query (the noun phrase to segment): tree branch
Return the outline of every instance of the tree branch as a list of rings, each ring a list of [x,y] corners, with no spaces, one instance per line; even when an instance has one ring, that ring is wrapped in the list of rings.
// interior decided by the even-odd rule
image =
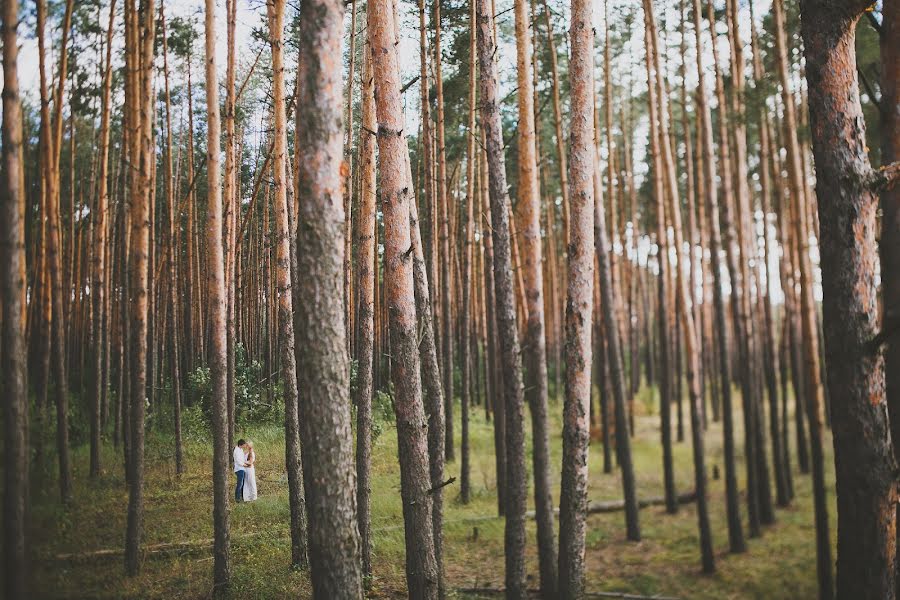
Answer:
[[[871,172],[866,183],[868,188],[872,191],[878,193],[892,189],[897,182],[900,181],[900,161],[896,161]]]

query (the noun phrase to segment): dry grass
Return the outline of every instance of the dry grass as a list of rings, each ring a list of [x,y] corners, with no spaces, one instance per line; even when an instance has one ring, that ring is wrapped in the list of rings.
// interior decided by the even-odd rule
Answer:
[[[660,506],[641,511],[642,542],[625,541],[623,513],[590,516],[587,557],[589,589],[697,599],[754,598],[815,598],[815,551],[810,478],[799,474],[794,464],[794,480],[797,496],[791,507],[777,511],[778,524],[766,529],[762,538],[750,540],[747,554],[728,555],[722,479],[710,481],[710,506],[718,572],[711,576],[701,575],[694,505],[683,506],[677,515],[667,515]],[[212,553],[203,546],[147,555],[140,576],[125,578],[121,556],[62,561],[54,557],[64,553],[82,554],[101,549],[117,549],[123,546],[127,497],[119,455],[110,447],[104,448],[104,473],[98,482],[87,482],[87,448],[75,449],[75,501],[67,512],[58,507],[51,465],[32,484],[31,524],[32,586],[39,598],[201,598],[209,595],[212,573]],[[236,599],[310,596],[308,575],[289,570],[288,510],[282,434],[276,426],[237,433],[254,440],[259,457],[260,500],[231,508],[233,594]],[[472,427],[472,502],[460,505],[455,486],[445,488],[445,563],[449,588],[503,587],[503,522],[496,514],[492,429],[482,410],[474,409]],[[164,435],[150,435],[147,454],[145,545],[202,540],[212,538],[210,457],[208,445],[194,442],[187,447],[189,472],[178,478],[171,463],[172,450]],[[375,445],[373,471],[374,578],[371,583],[371,597],[404,597],[404,546],[394,428],[387,426]],[[647,389],[638,403],[637,434],[633,445],[639,492],[641,497],[662,495],[659,421]],[[590,499],[614,499],[621,496],[619,475],[602,473],[602,447],[592,445]],[[676,444],[675,459],[678,490],[693,488],[693,470],[689,440]],[[705,436],[709,471],[721,464],[721,427],[712,422]],[[533,524],[529,525],[529,577],[536,588],[537,563]],[[552,440],[554,465],[560,462],[559,403],[550,405],[557,431]],[[459,461],[448,467],[448,475],[458,475]],[[828,481],[833,491],[833,475],[829,468]],[[556,487],[560,482],[558,469],[553,476]]]

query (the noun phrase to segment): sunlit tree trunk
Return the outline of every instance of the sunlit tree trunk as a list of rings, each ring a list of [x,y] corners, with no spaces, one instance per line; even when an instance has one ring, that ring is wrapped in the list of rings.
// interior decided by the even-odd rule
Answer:
[[[205,68],[207,119],[207,139],[206,162],[208,186],[207,195],[207,236],[205,252],[207,261],[207,293],[210,333],[209,355],[210,379],[212,388],[213,474],[214,580],[214,596],[224,599],[227,595],[231,576],[228,494],[230,477],[229,428],[227,397],[228,391],[228,369],[226,331],[227,296],[225,283],[222,217],[222,191],[220,185],[220,139],[221,131],[219,109],[218,76],[216,69],[216,27],[215,0],[205,0]]]
[[[493,11],[487,0],[479,0],[477,4],[477,37],[481,118],[487,160],[491,214],[494,286],[497,330],[503,385],[501,394],[504,411],[505,461],[505,481],[498,481],[498,486],[504,485],[504,510],[506,521],[504,542],[506,573],[506,593],[508,598],[524,598],[526,594],[525,562],[524,558],[526,493],[523,419],[524,399],[514,285],[513,283],[509,207],[497,84],[496,46],[493,24]]]
[[[566,323],[566,369],[563,432],[563,461],[561,481],[559,563],[560,597],[565,600],[579,598],[584,595],[589,425],[589,409],[591,394],[591,331],[594,241],[594,192],[593,188],[594,152],[593,66],[592,49],[593,29],[590,3],[583,0],[571,0],[570,55],[571,117],[569,151],[570,218]]]
[[[838,520],[837,571],[837,598],[872,597],[892,599],[895,595],[897,463],[892,450],[885,397],[883,361],[880,354],[872,352],[870,343],[877,329],[877,190],[896,183],[900,176],[900,163],[894,163],[877,174],[870,166],[857,78],[855,40],[856,24],[869,5],[858,0],[838,7],[820,0],[805,0],[801,5],[801,25],[809,93],[809,112],[816,171],[819,214],[824,318],[830,324],[825,330],[825,349],[832,403]],[[821,426],[816,395],[811,395],[810,410],[814,479],[821,468]],[[812,289],[804,294],[804,336],[811,335],[815,317],[807,304]],[[828,568],[829,579],[820,579],[820,597],[830,597],[830,563],[820,565]],[[816,488],[817,519],[824,516]],[[801,260],[801,279],[809,283]],[[811,353],[807,360],[816,360],[819,353]]]
[[[423,405],[413,271],[413,252],[410,222],[410,203],[412,199],[412,179],[408,148],[404,131],[393,6],[386,0],[374,0],[367,13],[375,83],[376,112],[378,123],[379,167],[381,174],[381,197],[385,227],[385,275],[391,346],[391,378],[394,385],[394,406],[396,415],[406,546],[406,573],[409,596],[419,598],[437,598],[439,593],[432,524],[431,482],[428,457],[427,422]]]

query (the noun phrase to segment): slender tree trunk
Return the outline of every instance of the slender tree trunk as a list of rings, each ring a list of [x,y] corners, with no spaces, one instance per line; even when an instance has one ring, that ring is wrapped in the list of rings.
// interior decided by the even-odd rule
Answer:
[[[0,378],[4,391],[3,413],[5,457],[3,511],[4,596],[10,600],[25,600],[28,596],[28,566],[26,560],[26,506],[28,495],[28,397],[26,363],[27,350],[24,336],[26,308],[25,203],[26,192],[24,180],[22,114],[18,78],[18,0],[5,0],[0,7],[0,34],[3,43],[2,152],[0,167],[0,252],[4,257],[0,264],[0,341]]]
[[[278,331],[280,375],[285,405],[285,455],[289,493],[291,544],[291,565],[297,569],[308,565],[306,532],[307,522],[303,491],[303,474],[299,432],[298,399],[291,272],[291,231],[289,226],[287,192],[287,143],[283,48],[284,14],[285,0],[269,0],[266,4],[272,57],[272,87],[274,122],[273,177],[276,238],[276,266],[275,271],[278,307]]]
[[[98,192],[94,213],[94,229],[92,265],[92,327],[91,338],[92,342],[91,439],[90,476],[95,477],[99,475],[101,466],[100,458],[101,428],[102,423],[101,398],[104,393],[103,366],[103,342],[102,327],[105,311],[105,274],[106,270],[104,250],[106,246],[108,204],[109,200],[108,185],[112,73],[111,59],[115,16],[115,0],[109,5],[109,21],[106,38],[106,49],[101,96],[102,100],[100,134],[99,161],[99,170],[97,178]]]
[[[592,176],[594,168],[593,66],[592,49],[593,29],[590,3],[583,0],[571,0],[570,48],[571,122],[569,149],[570,218],[566,323],[566,387],[563,428],[563,460],[560,499],[560,528],[559,561],[560,597],[565,600],[579,598],[584,594],[589,425],[591,383],[591,331],[594,237],[594,194]]]
[[[504,409],[505,463],[505,481],[497,483],[504,487],[506,590],[507,598],[524,598],[526,594],[525,562],[524,558],[526,493],[523,420],[524,398],[516,314],[515,293],[513,286],[509,210],[503,143],[497,91],[496,45],[493,26],[493,10],[486,0],[479,0],[477,4],[479,86],[482,123],[487,159],[490,196],[497,331],[503,382],[502,401]]]
[[[520,245],[527,312],[522,348],[525,371],[525,389],[532,420],[534,487],[541,591],[544,598],[554,598],[557,588],[557,551],[554,530],[550,470],[549,433],[547,410],[547,370],[544,310],[539,194],[537,175],[534,88],[532,73],[532,43],[529,27],[528,1],[516,0],[514,4],[515,28],[517,53],[518,143],[518,217],[520,224]]]
[[[367,13],[373,66],[378,127],[379,165],[381,176],[381,196],[385,226],[385,271],[392,357],[391,376],[394,387],[394,406],[396,415],[406,544],[406,569],[409,596],[417,598],[438,598],[438,573],[432,527],[431,481],[428,458],[427,422],[423,405],[413,273],[412,240],[410,225],[410,204],[412,200],[412,178],[403,120],[393,6],[386,0],[374,0]]]
[[[665,223],[665,203],[663,178],[657,175],[653,180],[655,201],[656,223],[657,264],[659,269],[658,279],[657,321],[659,332],[659,356],[658,385],[660,392],[660,404],[661,438],[663,450],[663,465],[664,487],[667,514],[675,514],[678,510],[675,482],[671,426],[671,410],[673,385],[672,368],[671,322],[668,308],[670,293],[669,289],[670,283],[668,252],[667,229]],[[650,126],[650,150],[654,173],[662,173],[662,166],[658,117],[657,87],[654,82],[652,59],[648,57],[646,61],[646,70],[649,84],[648,95]],[[649,26],[645,22],[645,47],[651,47]],[[652,355],[652,343],[648,353]]]
[[[360,144],[361,184],[357,231],[358,241],[357,323],[358,327],[356,346],[358,366],[357,387],[355,402],[357,409],[357,434],[356,457],[358,522],[360,540],[363,577],[369,577],[372,573],[372,540],[370,506],[371,485],[372,411],[374,353],[374,293],[375,287],[374,264],[377,259],[375,248],[376,210],[376,182],[375,151],[376,139],[373,133],[377,128],[371,46],[367,36],[364,52],[363,75],[361,86],[361,115]]]
[[[226,330],[227,297],[225,279],[225,265],[222,234],[222,191],[220,185],[220,126],[218,80],[216,68],[216,29],[215,0],[205,0],[205,65],[207,117],[207,144],[206,159],[208,184],[207,201],[207,236],[205,252],[207,260],[207,293],[210,335],[209,360],[212,395],[213,456],[214,596],[222,598],[227,597],[231,573],[228,498],[228,484],[230,477],[228,390],[228,368]]]
[[[698,337],[690,309],[688,285],[684,272],[683,255],[679,254],[676,272],[676,285],[685,345],[694,467],[694,480],[697,499],[697,512],[703,573],[713,573],[715,568],[706,494],[706,476],[703,431],[700,412],[702,399],[699,374],[700,353],[697,345]],[[667,102],[665,98],[657,39],[655,17],[649,0],[644,0],[644,10],[651,42],[649,46],[654,59],[659,102],[660,132],[664,171],[659,176],[665,176],[669,202],[667,210],[671,217],[675,246],[679,250],[684,249],[683,232],[674,156],[669,130]]]
[[[803,200],[805,191],[794,101],[789,80],[784,19],[784,8],[782,0],[773,0],[773,7],[775,26],[776,65],[782,89],[790,189],[793,197],[793,218],[794,235],[799,254],[800,314],[804,353],[803,368],[806,396],[804,400],[808,416],[811,447],[817,547],[817,568],[820,598],[831,598],[834,594],[831,554],[824,474],[825,463],[822,435],[821,409],[824,402],[824,393],[821,382],[815,307],[813,295],[812,269],[810,265],[807,218]],[[807,61],[817,59],[815,85],[844,85],[844,92],[851,89],[856,90],[855,55],[853,48],[853,28],[848,26],[849,16],[845,14],[832,16],[841,22],[826,26],[826,20],[822,19],[823,4],[816,0],[804,0],[803,13],[816,20],[821,30],[817,36],[815,28],[809,28],[804,19],[803,34],[808,43],[819,43],[818,47],[812,50],[807,49]],[[859,349],[853,346],[851,340],[857,340],[871,324],[860,318],[865,311],[867,298],[857,299],[858,304],[849,304],[844,295],[845,291],[835,290],[834,305],[829,301],[829,310],[837,310],[833,317],[849,320],[837,326],[841,329],[834,339],[837,344],[851,344],[845,349],[847,357],[864,356],[855,354]],[[849,71],[823,80],[822,66],[830,57],[823,45],[828,42],[841,43],[834,57],[848,61],[845,65]],[[826,162],[819,168],[839,168],[830,172],[822,171],[818,186],[833,185],[834,193],[840,193],[843,189],[838,182],[829,182],[827,177],[841,177],[845,172],[842,164],[830,162],[831,157],[822,156]],[[841,470],[842,464],[852,470],[852,465],[842,461],[838,456],[843,440],[837,430],[838,437],[835,441],[838,488],[853,492],[844,486],[855,480],[852,473]],[[856,282],[855,278],[864,273],[867,264],[862,260],[864,252],[858,250],[860,261],[852,264],[854,268],[843,275],[842,282],[850,285]],[[854,221],[845,215],[844,226],[859,226],[861,241],[865,241],[867,219],[874,219],[874,214],[857,214]],[[834,200],[828,191],[822,190],[822,200],[828,205],[823,214],[829,216],[829,226],[835,226],[840,221],[830,222],[840,216],[840,209],[829,204]],[[834,149],[836,153],[845,148],[849,159],[849,146],[858,140],[843,139],[842,135],[836,135],[832,140],[817,139],[817,145],[825,143],[842,144]],[[858,95],[852,99],[842,98],[840,107],[859,115]],[[832,109],[826,109],[824,102],[828,101],[828,89],[817,90],[818,109],[830,113]],[[862,382],[854,378],[835,385],[847,386],[841,390],[849,394]],[[850,405],[841,407],[841,412],[849,411],[848,417],[856,422],[860,415],[850,416],[863,408]],[[869,376],[875,377],[875,370],[879,366],[870,358],[853,364],[860,366],[864,362],[873,369]],[[851,263],[833,262],[825,268],[833,269],[850,268]],[[855,557],[844,555],[850,560],[871,558],[864,552],[857,552]],[[850,259],[849,255],[842,257],[835,247],[832,260]],[[863,327],[863,332],[852,333],[844,328]],[[866,536],[871,541],[870,549],[879,547],[873,542],[879,538]],[[832,281],[839,284],[837,274],[832,271]],[[832,243],[843,244],[840,237],[834,237]],[[840,433],[845,433],[844,426],[853,428],[852,422],[842,426]],[[868,284],[859,283],[861,290],[868,290]],[[847,513],[848,506],[844,505],[844,517],[853,516]],[[825,112],[815,117],[827,120]],[[839,496],[839,505],[848,498]],[[868,405],[870,411],[875,407],[874,403]],[[853,581],[847,581],[845,585],[854,585]],[[877,464],[872,464],[873,469],[881,467]],[[842,30],[842,34],[829,38]],[[867,225],[874,228],[874,221]],[[838,529],[844,531],[846,524]],[[832,229],[833,235],[837,236],[837,232]],[[856,148],[861,151],[862,144]],[[835,121],[841,121],[835,115]]]
[[[718,354],[721,384],[720,389],[723,426],[723,441],[729,547],[732,554],[747,551],[741,520],[735,456],[733,411],[732,407],[731,368],[730,357],[725,349],[730,348],[722,276],[723,265],[721,260],[722,238],[720,229],[718,195],[713,147],[713,138],[711,114],[705,86],[705,71],[702,64],[703,48],[700,0],[693,0],[693,15],[697,53],[697,67],[698,85],[697,102],[702,140],[701,150],[703,162],[702,178],[709,221],[711,268],[713,275],[713,294],[716,341],[719,349]]]

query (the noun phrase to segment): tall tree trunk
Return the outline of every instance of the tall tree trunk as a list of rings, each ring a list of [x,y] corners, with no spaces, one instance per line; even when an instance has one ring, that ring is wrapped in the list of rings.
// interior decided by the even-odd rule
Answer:
[[[357,434],[356,457],[358,523],[360,541],[363,577],[369,577],[372,573],[372,542],[370,500],[371,491],[372,409],[374,353],[374,293],[375,287],[374,264],[377,259],[375,248],[376,212],[376,199],[375,132],[377,125],[375,106],[371,44],[367,35],[364,51],[363,76],[361,84],[360,172],[361,182],[357,232],[358,248],[357,317],[358,333],[356,341],[356,357],[358,362],[357,389],[355,401],[357,412]]]
[[[304,348],[298,364],[299,387],[305,391],[299,410],[305,490],[309,515],[309,549],[314,598],[321,599],[361,599],[362,586],[349,403],[349,362],[344,339],[345,329],[343,305],[339,300],[343,293],[344,214],[341,187],[342,125],[341,46],[344,10],[343,3],[335,0],[310,0],[301,5],[299,20],[300,61],[298,67],[298,132],[298,206],[297,263],[302,303],[296,307],[299,318],[296,343]]]
[[[274,118],[273,173],[275,223],[276,231],[276,264],[275,271],[278,307],[278,329],[280,376],[285,405],[285,454],[289,493],[291,544],[291,566],[304,568],[308,563],[306,534],[307,520],[303,492],[303,474],[299,432],[298,398],[291,272],[291,231],[289,225],[287,191],[287,144],[283,46],[285,0],[269,0],[266,4],[272,57],[272,89]]]
[[[432,527],[431,483],[428,456],[427,422],[423,405],[413,271],[410,207],[413,187],[408,147],[403,129],[403,118],[393,5],[387,0],[374,0],[367,13],[373,65],[378,126],[379,166],[381,174],[381,195],[385,227],[385,275],[391,346],[391,377],[395,388],[394,405],[396,415],[406,544],[406,571],[409,596],[419,598],[438,598],[438,575]]]
[[[99,169],[97,177],[98,194],[94,212],[94,229],[92,265],[92,289],[91,293],[92,307],[92,326],[91,337],[92,343],[91,410],[90,473],[93,478],[99,475],[101,466],[100,456],[101,434],[101,398],[104,393],[103,364],[103,320],[105,316],[105,276],[106,268],[104,251],[107,243],[107,217],[109,200],[108,183],[112,73],[111,58],[115,16],[115,0],[111,0],[109,8],[109,20],[106,38],[106,48],[101,96],[102,101],[99,149]]]
[[[895,594],[897,463],[892,451],[886,405],[882,356],[872,352],[870,342],[877,329],[876,253],[877,193],[879,186],[888,186],[900,179],[900,163],[879,174],[872,170],[867,155],[864,120],[858,93],[855,42],[856,23],[868,5],[858,0],[839,7],[820,0],[805,0],[801,5],[801,23],[809,93],[809,112],[817,179],[816,192],[819,210],[824,319],[828,319],[825,346],[833,421],[838,520],[837,598],[866,597],[893,598]],[[816,395],[810,405],[811,431],[817,437],[821,431]],[[811,335],[815,315],[804,305],[804,335]],[[821,444],[813,443],[814,478],[819,470]],[[823,579],[820,595],[830,594]],[[807,360],[819,358],[815,352]]]
[[[723,265],[721,260],[722,238],[720,229],[718,195],[713,147],[712,119],[705,84],[705,70],[702,63],[703,49],[700,0],[693,0],[693,16],[697,54],[697,74],[698,78],[697,111],[699,115],[702,145],[701,150],[703,162],[702,178],[709,223],[711,268],[713,275],[713,297],[715,316],[715,329],[719,363],[720,379],[724,384],[720,385],[726,495],[726,508],[729,538],[729,547],[732,554],[747,551],[741,520],[735,456],[733,412],[732,408],[731,367],[730,358],[726,349],[730,348],[722,276]]]
[[[127,575],[136,575],[140,569],[140,547],[143,525],[144,438],[145,402],[149,382],[147,378],[149,275],[151,201],[153,164],[155,160],[151,103],[153,91],[153,65],[156,15],[153,0],[142,0],[136,12],[134,0],[128,0],[125,11],[126,25],[132,32],[125,37],[132,43],[126,53],[127,69],[133,79],[132,90],[136,93],[126,100],[126,111],[131,114],[131,162],[139,168],[133,173],[130,194],[131,250],[128,269],[129,294],[131,306],[130,317],[130,424],[131,473],[126,536],[125,566]]]
[[[571,0],[570,54],[571,116],[569,154],[570,219],[566,321],[566,369],[563,432],[563,458],[560,499],[560,528],[559,561],[560,597],[565,600],[583,597],[584,592],[589,426],[589,408],[591,396],[591,331],[594,241],[594,194],[593,185],[594,155],[593,62],[592,53],[593,29],[590,3],[583,0]]]
[[[59,484],[61,498],[64,504],[70,502],[72,494],[71,471],[68,435],[68,387],[65,360],[65,325],[63,303],[63,279],[60,243],[61,239],[59,210],[60,194],[60,173],[59,166],[62,135],[62,105],[68,66],[68,54],[67,47],[72,18],[73,0],[67,0],[62,26],[62,37],[60,45],[60,60],[57,68],[59,80],[55,92],[54,116],[51,123],[49,109],[49,99],[46,90],[44,67],[41,76],[42,98],[41,119],[44,136],[44,150],[47,232],[48,293],[51,300],[51,314],[49,318],[51,325],[51,366],[55,383],[57,427],[57,449],[59,464]],[[44,25],[47,13],[46,0],[37,0],[39,55],[42,64],[45,60],[44,43]]]
[[[518,154],[518,217],[520,224],[520,244],[527,311],[522,348],[525,371],[525,388],[532,421],[534,487],[541,591],[544,598],[555,597],[557,589],[557,553],[554,525],[550,471],[546,345],[544,315],[543,281],[539,200],[540,194],[537,176],[534,88],[532,73],[532,40],[529,30],[529,3],[525,0],[514,0],[514,11],[517,54]]]
[[[506,519],[504,543],[506,572],[505,577],[507,598],[523,598],[527,595],[524,557],[526,492],[525,445],[523,425],[524,399],[515,298],[512,276],[512,261],[509,212],[505,164],[497,85],[496,45],[493,24],[493,10],[486,0],[477,0],[479,85],[482,124],[487,158],[491,213],[497,332],[502,366],[506,476],[505,481],[497,483],[504,486],[504,510]]]
[[[3,413],[5,457],[3,510],[4,596],[10,600],[25,600],[28,596],[28,566],[26,560],[26,511],[29,465],[27,436],[28,428],[27,350],[24,336],[26,308],[25,203],[26,192],[24,178],[22,116],[18,77],[18,0],[5,0],[0,7],[0,36],[3,44],[2,149],[0,168],[0,252],[4,257],[0,264],[0,341],[0,380],[4,389]]]
[[[471,395],[472,365],[471,338],[469,325],[472,317],[471,302],[474,225],[474,207],[477,189],[475,184],[476,162],[476,69],[476,9],[475,2],[470,2],[470,16],[468,112],[466,159],[466,195],[464,213],[465,220],[462,250],[463,275],[459,279],[462,298],[462,311],[459,322],[461,344],[461,373],[462,377],[461,408],[461,454],[460,477],[460,499],[463,504],[468,504],[471,492],[471,482],[469,416],[472,399]]]
[[[216,65],[216,27],[215,0],[205,0],[205,70],[207,117],[207,146],[206,157],[208,188],[207,195],[207,237],[205,250],[207,261],[207,295],[210,333],[209,356],[210,377],[212,387],[213,473],[214,579],[214,597],[227,598],[231,573],[228,492],[230,457],[229,453],[228,374],[226,323],[227,300],[222,232],[222,192],[220,184],[220,126],[218,80]]]
[[[451,253],[449,220],[450,216],[445,138],[445,117],[442,66],[441,31],[441,2],[434,2],[434,61],[437,117],[436,145],[437,163],[437,188],[436,207],[440,214],[434,216],[441,221],[439,234],[441,261],[440,287],[433,283],[441,292],[441,308],[440,312],[442,351],[441,349],[443,385],[445,408],[445,458],[448,463],[455,460],[453,421],[453,336],[451,296]]]
[[[822,422],[821,413],[824,402],[824,394],[821,381],[815,306],[813,295],[813,280],[809,252],[807,213],[803,202],[805,190],[794,100],[791,89],[787,55],[783,0],[772,0],[775,26],[776,65],[782,89],[790,189],[793,200],[793,229],[799,255],[800,305],[801,335],[803,342],[803,373],[806,395],[804,402],[809,419],[817,548],[817,568],[820,598],[832,598],[834,590],[825,482],[825,462],[822,435]],[[831,19],[841,16],[840,23],[827,24],[828,19],[822,19],[823,4],[817,0],[804,0],[802,13],[816,20],[821,30],[819,34],[804,21],[803,34],[808,43],[819,44],[817,48],[807,49],[807,61],[820,61],[814,66],[818,77],[825,76],[820,69],[831,58],[846,60],[842,74],[823,79],[813,78],[815,85],[843,85],[844,93],[851,89],[856,90],[855,57],[853,46],[853,28],[849,26],[848,21],[854,22],[859,15],[831,15]],[[850,344],[865,332],[845,331],[845,327],[873,327],[860,318],[859,311],[868,308],[863,304],[841,304],[845,299],[842,291],[836,290],[835,305],[829,301],[830,310],[839,310],[834,316],[849,321],[838,326],[841,334],[834,338],[838,344]],[[828,163],[828,157],[822,156],[825,161],[819,168],[841,168],[830,173],[823,170],[818,185],[827,207],[824,213],[830,219],[840,216],[839,207],[827,205],[834,199],[829,194],[843,192],[840,182],[829,181],[828,177],[840,177],[847,173],[841,164]],[[844,427],[852,427],[851,422],[841,427],[835,440],[838,489],[843,488],[848,483],[844,476],[853,477],[853,473],[842,472],[841,465],[852,466],[837,457],[843,440]],[[845,149],[847,159],[851,156],[848,146],[859,140],[847,139],[835,133],[833,139],[817,139],[817,144],[842,144],[834,148],[835,155]],[[859,115],[858,95],[851,100],[845,97],[835,106]],[[858,269],[846,271],[841,280],[849,285],[860,274],[859,269],[865,269],[866,263],[860,262],[852,265]],[[874,214],[857,214],[855,224],[860,227],[860,242],[865,241],[866,218],[874,218]],[[817,100],[823,104],[829,100],[825,94],[838,88],[817,90]],[[864,354],[854,354],[858,349],[851,345],[845,348],[847,358],[862,358]],[[841,42],[842,46],[834,49],[835,54],[831,56],[823,44]],[[849,378],[843,385],[848,394],[859,382]],[[816,109],[826,111],[817,117],[827,121],[826,114],[833,110],[821,103]],[[852,266],[841,262],[833,262],[825,268],[840,269]],[[842,414],[848,410],[852,413],[862,408],[851,405],[841,407]],[[866,536],[868,548],[876,548],[875,537]],[[869,359],[854,363],[861,367],[863,361],[873,369],[878,366]],[[855,558],[867,558],[866,552],[858,552]],[[823,185],[834,185],[833,191],[823,190]],[[847,216],[844,225],[848,227],[853,223]],[[836,253],[831,259],[838,261],[843,257]],[[868,284],[860,283],[860,290],[866,290]],[[836,236],[832,243],[842,244]],[[857,302],[864,303],[868,299],[860,298]],[[845,506],[844,517],[853,517],[847,514]],[[868,375],[876,377],[874,370]],[[844,500],[839,495],[839,504]],[[844,531],[845,524],[838,529]],[[852,562],[853,557],[845,555]],[[835,113],[834,120],[839,121]],[[855,582],[846,582],[852,586]],[[868,410],[873,410],[871,403]],[[873,469],[880,465],[873,464]]]
[[[703,431],[700,412],[702,399],[699,372],[700,356],[697,332],[689,306],[688,284],[685,275],[683,254],[678,253],[678,264],[676,268],[676,291],[679,301],[680,318],[683,328],[685,346],[694,467],[694,480],[697,499],[697,512],[701,551],[702,568],[705,573],[714,572],[715,568],[706,494],[706,479]],[[680,250],[684,248],[682,223],[673,148],[669,132],[668,109],[664,91],[657,39],[655,17],[649,0],[644,0],[644,10],[651,42],[649,46],[654,59],[659,103],[660,133],[664,172],[657,176],[665,176],[666,189],[669,201],[667,211],[671,217],[675,247]]]
[[[660,392],[661,439],[663,450],[663,471],[666,512],[674,515],[678,509],[675,486],[674,463],[672,444],[671,409],[673,387],[671,329],[671,323],[669,311],[670,284],[667,230],[665,222],[665,191],[662,176],[653,177],[656,219],[656,232],[658,279],[657,321],[659,333],[659,366],[658,385]],[[660,174],[663,170],[660,143],[660,137],[657,113],[659,109],[653,69],[652,58],[648,56],[646,62],[646,70],[649,84],[648,95],[650,126],[650,141],[649,145],[654,173]],[[651,47],[649,26],[645,21],[645,47]],[[652,343],[648,352],[652,355]]]

